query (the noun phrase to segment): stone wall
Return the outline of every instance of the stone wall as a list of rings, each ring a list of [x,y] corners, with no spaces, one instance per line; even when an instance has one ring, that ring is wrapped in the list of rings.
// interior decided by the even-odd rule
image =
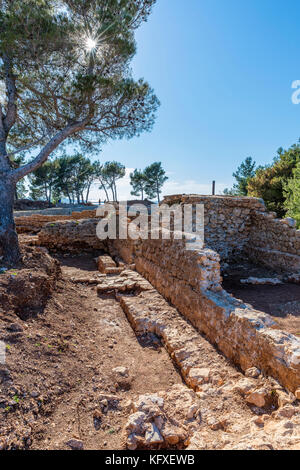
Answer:
[[[109,253],[113,256],[120,256],[128,264],[135,264],[138,271],[142,274],[154,271],[157,265],[160,269],[156,271],[157,278],[155,282],[160,285],[163,290],[168,291],[169,287],[169,278],[179,291],[184,284],[189,285],[194,291],[207,290],[220,291],[221,289],[220,263],[219,265],[220,258],[218,254],[212,250],[208,249],[198,250],[186,250],[184,240],[118,240],[108,241],[107,246]]]
[[[236,261],[246,257],[257,263],[266,265],[274,269],[294,273],[300,273],[300,230],[296,230],[291,219],[282,220],[276,219],[276,215],[267,211],[262,200],[254,198],[242,197],[207,196],[189,195],[166,196],[163,202],[169,205],[178,204],[204,204],[205,220],[205,246],[217,252],[220,256],[222,262]],[[38,233],[46,224],[67,220],[78,220],[96,217],[96,210],[86,210],[82,212],[74,212],[70,215],[33,215],[29,217],[16,217],[17,233]]]
[[[129,264],[134,263],[138,272],[144,276],[162,295],[176,307],[183,316],[189,320],[198,331],[203,333],[229,358],[244,370],[254,366],[277,379],[288,389],[293,392],[300,387],[300,342],[298,338],[277,329],[272,317],[264,313],[256,311],[231,296],[222,289],[218,254],[210,249],[191,251],[185,249],[185,242],[181,240],[111,240],[105,244],[96,238],[96,219],[78,222],[59,222],[55,224],[48,224],[40,233],[39,238],[41,243],[51,248],[66,248],[86,246],[92,248],[106,248],[113,257],[120,256]]]
[[[53,222],[45,225],[39,233],[39,241],[41,245],[45,246],[51,250],[75,251],[82,250],[101,250],[106,249],[106,245],[97,238],[96,233],[96,229],[99,219],[93,218],[94,219],[79,220],[69,221],[71,220]]]
[[[256,210],[261,211],[265,210],[265,206],[261,200],[254,198],[247,198],[212,196],[184,195],[178,195],[174,196],[166,196],[162,202],[169,205],[178,204],[182,205],[187,204],[204,204],[205,226],[205,244],[212,249],[219,253],[223,261],[229,261],[240,256],[243,252],[249,240],[251,224],[251,213]]]
[[[48,223],[55,223],[58,221],[71,220],[75,220],[88,219],[96,217],[96,210],[86,210],[79,212],[73,212],[68,215],[47,215],[35,214],[28,216],[21,216],[15,217],[15,221],[18,234],[25,233],[37,233]]]
[[[229,358],[244,370],[255,366],[277,379],[288,389],[293,392],[300,387],[300,340],[296,337],[274,328],[277,326],[270,315],[256,311],[234,298],[221,288],[220,281],[219,259],[217,254],[209,249],[193,252],[185,250],[184,243],[179,241],[162,241],[144,240],[139,242],[118,240],[109,242],[109,249],[112,255],[120,255],[129,263],[135,263],[137,271],[141,274],[169,301],[176,307],[183,316],[189,320],[198,331],[203,333]]]
[[[268,212],[262,200],[254,198],[243,197],[182,195],[166,196],[163,202],[169,205],[176,204],[204,204],[205,214],[205,245],[219,253],[222,261],[235,261],[242,257],[247,257],[259,264],[263,264],[276,270],[296,273],[300,272],[300,230],[296,230],[294,219],[278,220],[276,214]]]
[[[249,238],[245,251],[249,258],[255,262],[260,264],[264,264],[275,269],[288,272],[300,273],[300,230],[296,230],[292,219],[278,220],[275,214],[266,212],[257,211],[253,211],[251,217],[251,224]]]

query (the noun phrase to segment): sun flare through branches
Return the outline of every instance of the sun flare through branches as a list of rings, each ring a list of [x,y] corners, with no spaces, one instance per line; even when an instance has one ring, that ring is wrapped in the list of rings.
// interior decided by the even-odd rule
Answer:
[[[87,52],[91,52],[96,49],[97,45],[97,41],[91,37],[87,37],[85,40],[85,49]]]

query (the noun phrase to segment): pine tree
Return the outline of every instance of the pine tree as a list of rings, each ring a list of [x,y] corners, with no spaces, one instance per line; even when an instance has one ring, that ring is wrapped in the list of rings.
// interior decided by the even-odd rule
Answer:
[[[134,196],[141,197],[141,200],[144,200],[144,196],[147,185],[147,179],[145,174],[143,171],[135,169],[133,173],[130,174],[130,183],[133,189],[130,193]]]
[[[117,190],[116,182],[125,176],[125,166],[118,162],[114,161],[110,162],[106,162],[102,169],[101,173],[102,177],[105,182],[106,186],[111,190],[113,199],[114,202],[118,201]]]
[[[165,171],[162,167],[161,162],[156,162],[151,165],[147,167],[144,172],[147,182],[145,187],[145,191],[149,198],[152,199],[156,196],[159,204],[160,202],[160,195],[162,191],[162,188],[164,184],[169,178],[165,175]]]
[[[38,199],[42,198],[47,200],[50,206],[52,200],[53,192],[57,178],[57,168],[58,166],[56,161],[47,161],[40,167],[36,171],[31,174],[30,179],[30,185],[31,197],[34,199]]]
[[[284,189],[287,183],[293,176],[293,171],[300,161],[300,144],[295,144],[287,150],[279,149],[273,163],[264,167],[259,167],[256,171],[255,176],[248,181],[248,191],[250,196],[262,198],[265,202],[268,209],[277,213],[278,217],[284,217],[286,214]]]
[[[155,0],[46,0],[1,0],[0,6],[0,82],[3,91],[0,101],[0,253],[7,264],[16,264],[20,258],[20,253],[13,215],[13,207],[16,184],[27,175],[39,168],[62,143],[82,146],[84,150],[98,149],[110,139],[130,138],[152,128],[159,103],[149,85],[143,80],[134,81],[131,77],[130,62],[136,51],[134,36],[136,28],[147,19]],[[12,168],[9,155],[27,150],[35,151],[37,157],[19,168]]]
[[[235,194],[239,196],[248,196],[248,184],[250,179],[254,177],[255,173],[256,163],[251,157],[247,157],[244,162],[243,161],[234,174],[233,172],[233,176],[236,180],[236,184],[233,187]]]
[[[294,218],[297,222],[298,227],[300,227],[300,161],[296,167],[293,171],[293,178],[289,179],[284,188],[284,193],[286,197],[286,200],[284,204],[287,211],[287,215]]]

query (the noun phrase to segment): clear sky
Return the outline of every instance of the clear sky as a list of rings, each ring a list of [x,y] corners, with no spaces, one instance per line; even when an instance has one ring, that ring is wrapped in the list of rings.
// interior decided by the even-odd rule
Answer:
[[[260,164],[270,163],[279,147],[288,147],[300,138],[300,106],[292,104],[292,82],[300,79],[300,53],[299,30],[300,0],[158,0],[150,19],[138,30],[137,37],[138,52],[132,65],[135,78],[143,77],[150,83],[161,101],[158,118],[152,133],[131,140],[114,142],[104,147],[100,157],[101,161],[118,160],[125,164],[127,168],[143,168],[154,161],[161,161],[170,179],[163,190],[165,194],[185,192],[209,193],[212,179],[217,180],[217,193],[233,183],[232,173],[244,158],[250,155]],[[126,197],[128,192],[128,178],[121,183],[119,196]]]

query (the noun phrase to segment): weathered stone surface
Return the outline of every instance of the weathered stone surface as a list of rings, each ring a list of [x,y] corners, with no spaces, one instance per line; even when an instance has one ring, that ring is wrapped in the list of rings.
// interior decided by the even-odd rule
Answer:
[[[199,400],[194,392],[181,385],[175,385],[170,390],[151,395],[142,395],[134,402],[133,407],[134,412],[129,418],[125,426],[124,431],[127,449],[133,450],[140,448],[155,448],[158,446],[167,448],[172,445],[184,444],[194,432],[194,427],[200,424],[200,414]]]
[[[76,251],[86,249],[94,250],[96,249],[100,250],[106,248],[103,242],[96,237],[96,229],[99,219],[95,218],[93,219],[69,221],[71,220],[49,223],[43,227],[39,234],[39,243],[44,246],[50,249],[55,249],[71,251]]]
[[[261,312],[253,310],[250,306],[245,305],[233,298],[224,291],[217,288],[217,280],[213,275],[208,288],[203,287],[201,278],[203,271],[208,269],[200,261],[202,254],[197,252],[194,256],[199,256],[199,262],[197,266],[189,260],[193,259],[193,252],[188,252],[188,255],[182,254],[180,259],[175,259],[173,269],[167,269],[170,257],[163,257],[158,249],[157,255],[153,247],[153,241],[144,241],[143,246],[138,250],[134,260],[138,271],[151,282],[151,284],[189,320],[197,330],[204,332],[211,341],[217,344],[218,348],[228,357],[241,366],[244,371],[252,367],[256,367],[280,380],[283,385],[293,392],[300,387],[300,342],[299,338],[279,330],[272,329],[275,324],[271,316]],[[212,259],[212,273],[216,262]],[[148,260],[150,251],[152,260]],[[119,240],[115,243],[119,247]],[[181,252],[177,249],[177,255]]]
[[[97,258],[97,266],[100,272],[102,273],[109,274],[110,268],[116,269],[117,267],[116,263],[115,262],[110,256],[106,255],[102,255]]]
[[[247,369],[245,372],[245,376],[248,377],[255,378],[259,377],[260,373],[260,370],[255,367],[254,367]]]
[[[211,372],[210,369],[201,368],[192,368],[189,372],[188,377],[189,385],[193,388],[197,390],[198,389],[200,385],[209,381],[210,376]]]
[[[177,204],[204,204],[205,226],[205,242],[207,246],[218,252],[223,261],[228,260],[241,254],[248,242],[252,220],[251,215],[253,211],[265,211],[264,202],[256,198],[238,197],[206,196],[192,195],[177,195],[173,196],[168,196],[164,198],[163,203],[170,205]]]
[[[268,398],[268,393],[266,389],[260,389],[249,393],[246,399],[247,402],[256,406],[260,408],[264,407],[266,405]]]
[[[300,269],[300,230],[296,231],[295,220],[290,218],[282,220],[277,219],[275,214],[267,211],[263,201],[255,198],[246,197],[203,196],[195,195],[177,195],[164,197],[163,203],[170,205],[177,204],[204,204],[205,218],[205,244],[214,250],[220,255],[223,262],[245,254],[254,261],[276,269],[298,273]]]
[[[127,269],[121,268],[123,269],[122,274],[111,277],[104,277],[98,280],[97,292],[100,294],[107,292],[113,291],[118,292],[129,292],[133,291],[138,292],[144,291],[153,290],[152,285],[139,274],[137,272]]]
[[[284,221],[277,219],[265,211],[252,211],[251,224],[249,236],[249,242],[246,247],[245,252],[252,260],[260,264],[264,264],[272,268],[279,269],[286,272],[299,273],[300,267],[300,242],[299,231],[294,227]]]
[[[15,220],[17,231],[19,233],[38,233],[46,224],[51,223],[55,223],[59,221],[72,220],[77,220],[88,219],[96,217],[96,210],[86,210],[81,212],[74,212],[69,215],[49,215],[33,214],[29,216],[24,216],[16,217]]]
[[[258,416],[248,423],[240,419],[232,413],[220,420],[212,418],[208,419],[207,423],[208,427],[196,431],[190,439],[187,450],[293,450],[300,450],[300,418],[299,409],[282,410],[282,412],[273,413],[271,416],[267,414]]]

